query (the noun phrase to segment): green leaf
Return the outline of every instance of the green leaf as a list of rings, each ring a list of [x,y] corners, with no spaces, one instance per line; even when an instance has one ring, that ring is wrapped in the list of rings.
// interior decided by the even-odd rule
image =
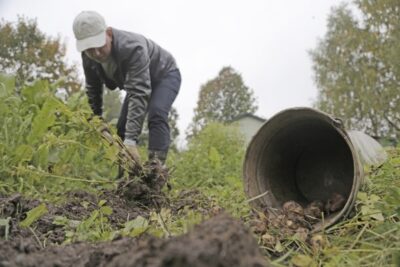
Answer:
[[[50,147],[48,154],[48,162],[53,163],[58,163],[60,160],[60,148],[54,147]]]
[[[101,212],[105,215],[111,215],[113,211],[112,208],[111,208],[107,206],[102,206],[100,209]]]
[[[31,146],[23,144],[23,145],[18,146],[15,152],[15,160],[16,162],[25,161],[29,161],[32,159],[33,155],[33,149]]]
[[[280,241],[278,240],[275,245],[275,247],[274,247],[277,252],[279,252],[279,253],[284,251],[285,249],[282,245]]]
[[[362,201],[366,201],[368,200],[368,196],[367,193],[363,192],[358,192],[357,197],[358,199]]]
[[[58,101],[51,97],[47,99],[42,108],[34,118],[32,124],[32,130],[30,135],[28,136],[27,141],[30,143],[34,143],[40,141],[43,136],[47,131],[49,127],[53,125],[56,119],[56,115],[55,114],[59,105]]]
[[[380,197],[374,194],[372,194],[371,196],[370,194],[370,199],[372,203],[377,202],[381,199]]]
[[[41,80],[37,80],[33,86],[28,86],[23,88],[21,92],[22,96],[24,96],[27,102],[31,104],[40,105],[42,105],[44,101],[46,101],[50,95],[49,94],[48,82]]]
[[[0,97],[5,97],[11,95],[15,89],[15,77],[6,75],[0,73]]]
[[[151,227],[151,228],[148,229],[147,232],[149,234],[152,236],[159,238],[165,237],[164,236],[164,231],[162,229],[156,228]]]
[[[87,233],[88,230],[94,225],[95,225],[98,220],[97,219],[99,215],[100,214],[98,210],[94,210],[89,217],[80,223],[77,228],[77,232],[82,233]]]
[[[5,228],[5,232],[4,230],[5,236],[5,240],[8,240],[9,230],[11,217],[6,218],[8,219],[0,219],[0,226],[4,226]]]
[[[297,255],[293,257],[291,261],[295,266],[302,267],[308,267],[315,266],[315,265],[312,258],[306,255]]]
[[[384,221],[384,217],[381,212],[377,212],[379,213],[372,214],[370,217],[378,221]]]
[[[91,203],[87,201],[83,201],[80,203],[82,206],[83,207],[86,209],[88,209],[88,208],[90,204]]]
[[[149,225],[148,220],[141,216],[138,216],[133,220],[126,222],[123,230],[123,234],[128,235],[132,237],[135,237],[143,233],[147,230]]]
[[[218,151],[215,147],[211,147],[209,151],[209,159],[212,167],[213,166],[215,168],[219,168],[221,164],[221,157]]]
[[[53,221],[53,224],[56,225],[63,226],[67,226],[69,222],[69,219],[63,216],[56,216]]]
[[[106,200],[100,200],[98,204],[99,207],[101,207],[108,201]]]
[[[109,146],[105,148],[105,157],[114,162],[118,159],[118,156],[119,150],[117,146]]]
[[[53,221],[54,226],[55,225],[64,226],[68,228],[75,229],[78,227],[81,222],[82,221],[75,220],[71,220],[63,216],[56,216]]]
[[[49,152],[49,148],[48,144],[41,144],[37,149],[34,156],[34,160],[35,164],[43,169],[46,169],[48,166]]]
[[[48,210],[45,204],[43,203],[38,206],[27,212],[27,218],[26,216],[25,220],[21,221],[19,225],[24,228],[28,227],[33,223],[39,219],[41,217],[48,212]]]
[[[142,234],[147,231],[148,227],[149,226],[146,226],[142,227],[135,228],[130,232],[129,236],[132,237],[136,237]]]

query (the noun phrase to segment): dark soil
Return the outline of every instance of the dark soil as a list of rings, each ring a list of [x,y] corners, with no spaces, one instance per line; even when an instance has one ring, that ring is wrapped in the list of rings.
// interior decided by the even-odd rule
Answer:
[[[120,186],[117,191],[104,191],[98,196],[82,191],[75,191],[67,193],[67,200],[65,204],[59,205],[46,204],[48,212],[31,225],[31,229],[24,229],[18,226],[20,222],[26,218],[27,212],[40,205],[41,201],[28,199],[23,197],[19,194],[15,194],[7,197],[0,196],[0,218],[10,218],[9,233],[9,240],[31,239],[36,246],[40,249],[40,244],[61,244],[65,239],[65,232],[63,226],[54,224],[54,220],[57,216],[61,216],[71,220],[81,221],[89,217],[94,210],[99,209],[99,200],[107,201],[104,204],[112,208],[112,214],[107,217],[112,227],[119,228],[127,221],[135,218],[139,215],[147,219],[151,211],[158,210],[162,207],[168,207],[175,215],[185,207],[189,209],[196,209],[208,215],[212,211],[211,207],[201,207],[199,203],[209,203],[204,195],[197,191],[186,190],[180,194],[176,203],[170,203],[169,199],[162,193],[154,190],[142,183],[129,183],[122,191]],[[5,237],[5,227],[0,227],[0,238]],[[136,188],[145,188],[143,192]],[[135,187],[138,191],[133,191]],[[132,192],[127,192],[132,188]],[[130,198],[125,196],[129,194]]]
[[[188,234],[165,240],[148,237],[142,237],[138,239],[131,239],[127,238],[98,244],[80,243],[64,246],[52,246],[41,250],[35,249],[35,245],[32,240],[27,242],[5,241],[0,241],[0,266],[115,266],[160,267],[164,266],[175,267],[226,267],[236,266],[257,267],[268,266],[260,252],[257,244],[253,237],[244,227],[242,223],[225,214],[221,214],[197,226]]]
[[[196,209],[208,215],[213,215],[222,212],[199,192],[194,190],[182,191],[174,204],[161,192],[161,187],[154,186],[154,181],[141,182],[121,182],[116,191],[104,191],[98,196],[82,191],[69,192],[67,202],[58,206],[46,203],[48,212],[33,223],[27,228],[20,228],[19,223],[27,217],[27,212],[40,205],[40,201],[27,199],[18,194],[5,197],[0,195],[0,218],[10,218],[8,234],[8,240],[4,240],[6,228],[0,225],[0,266],[150,266],[183,266],[214,266],[218,267],[231,266],[266,266],[265,260],[260,253],[257,243],[253,237],[244,227],[242,223],[224,214],[220,214],[196,227],[189,234],[165,240],[143,235],[138,238],[124,238],[118,237],[113,241],[93,244],[86,242],[75,243],[68,245],[62,245],[65,239],[65,233],[64,226],[53,223],[56,216],[61,216],[71,220],[81,221],[89,217],[92,212],[99,209],[99,201],[103,200],[113,211],[108,217],[109,223],[118,230],[128,220],[141,216],[148,218],[151,211],[158,210],[162,207],[169,208],[174,215],[185,209]]]
[[[89,217],[94,210],[99,209],[98,204],[100,200],[105,200],[107,206],[111,207],[113,212],[108,217],[110,224],[116,228],[121,226],[129,219],[133,219],[140,215],[147,218],[150,210],[155,206],[150,204],[146,206],[138,202],[134,203],[111,191],[106,191],[98,196],[93,195],[83,191],[68,192],[68,200],[65,204],[56,206],[46,202],[48,212],[31,225],[30,229],[24,229],[18,226],[20,222],[26,218],[27,212],[38,206],[41,201],[27,199],[18,194],[7,197],[0,198],[0,218],[11,218],[9,229],[9,240],[32,239],[40,249],[38,240],[42,244],[61,244],[65,238],[65,232],[62,225],[57,225],[53,223],[56,216],[63,216],[70,220],[83,220]],[[5,237],[5,227],[0,227],[0,236]]]

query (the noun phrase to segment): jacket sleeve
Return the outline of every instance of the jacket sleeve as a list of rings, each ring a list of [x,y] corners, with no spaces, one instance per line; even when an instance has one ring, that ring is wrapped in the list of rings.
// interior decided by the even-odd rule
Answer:
[[[94,114],[100,116],[102,115],[103,97],[103,83],[101,79],[98,75],[95,69],[95,66],[89,62],[85,55],[82,53],[83,66],[85,78],[85,86],[89,104]]]
[[[151,82],[149,64],[150,66],[150,60],[146,48],[142,46],[138,46],[129,53],[129,57],[126,62],[127,70],[124,82],[124,89],[126,90],[128,101],[128,107],[125,139],[137,140],[141,132],[147,108],[148,103],[151,93]]]

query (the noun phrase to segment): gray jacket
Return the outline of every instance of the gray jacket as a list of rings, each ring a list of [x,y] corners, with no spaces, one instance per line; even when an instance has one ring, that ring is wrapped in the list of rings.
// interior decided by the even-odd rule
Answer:
[[[176,61],[171,54],[152,41],[141,35],[112,28],[113,38],[111,55],[114,59],[117,65],[117,69],[112,80],[107,78],[101,65],[87,57],[85,53],[82,53],[83,67],[86,80],[86,87],[89,103],[95,115],[102,116],[103,92],[103,85],[112,90],[117,87],[126,91],[129,102],[127,120],[126,126],[125,139],[136,140],[141,131],[151,93],[152,85],[157,84],[167,72],[177,69]]]

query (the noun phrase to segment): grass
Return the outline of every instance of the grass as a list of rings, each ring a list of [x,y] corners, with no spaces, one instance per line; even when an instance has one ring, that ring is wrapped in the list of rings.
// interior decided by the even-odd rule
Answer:
[[[400,266],[400,148],[388,151],[390,155],[389,160],[382,166],[376,169],[369,169],[366,173],[366,182],[358,194],[358,198],[355,207],[355,216],[340,222],[329,229],[320,234],[325,241],[324,245],[314,249],[310,244],[302,244],[298,246],[288,246],[283,249],[283,255],[279,258],[274,259],[272,263],[276,266],[393,266]]]
[[[291,236],[286,236],[276,248],[280,253],[272,253],[266,247],[260,246],[267,257],[271,259],[274,266],[391,266],[400,266],[400,148],[388,150],[389,159],[383,166],[373,169],[367,169],[365,175],[365,183],[359,192],[354,210],[354,217],[341,221],[332,227],[319,234],[324,243],[315,247],[309,242],[302,242]],[[219,206],[246,223],[250,214],[250,210],[244,194],[241,180],[237,177],[222,185],[212,187],[206,186],[195,187],[208,197],[213,206]],[[178,181],[175,184],[176,190],[189,189],[180,187]]]

